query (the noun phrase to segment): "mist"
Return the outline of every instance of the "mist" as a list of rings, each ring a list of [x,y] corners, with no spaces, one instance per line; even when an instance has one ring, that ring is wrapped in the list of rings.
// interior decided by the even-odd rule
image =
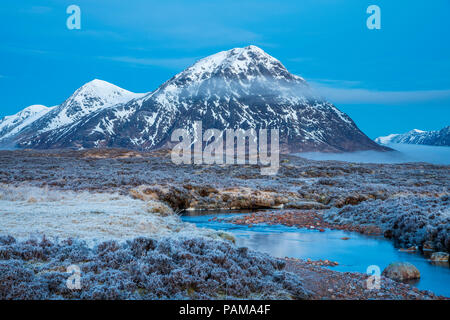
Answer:
[[[394,143],[385,145],[395,150],[390,152],[367,151],[363,151],[343,153],[325,153],[317,152],[297,153],[298,156],[313,160],[333,160],[358,163],[382,163],[389,164],[413,162],[423,162],[441,165],[450,165],[450,147],[430,146],[406,144],[395,144]]]

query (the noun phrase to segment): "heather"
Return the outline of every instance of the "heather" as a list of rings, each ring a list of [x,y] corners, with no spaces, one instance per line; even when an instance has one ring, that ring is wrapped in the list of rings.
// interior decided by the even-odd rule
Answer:
[[[195,238],[174,239],[166,238],[158,240],[142,237],[124,242],[110,241],[103,242],[91,248],[84,242],[73,239],[58,241],[50,241],[45,238],[19,241],[10,236],[0,237],[0,299],[209,299],[230,298],[287,299],[303,299],[308,297],[308,293],[303,288],[301,279],[293,274],[283,271],[286,262],[245,248],[238,248],[224,241]],[[68,267],[75,264],[81,268],[81,290],[69,289],[65,283],[71,274],[66,272]]]

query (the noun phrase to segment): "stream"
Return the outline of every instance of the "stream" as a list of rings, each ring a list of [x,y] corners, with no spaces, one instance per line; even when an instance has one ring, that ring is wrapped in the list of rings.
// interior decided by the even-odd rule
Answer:
[[[389,263],[399,261],[412,263],[418,268],[421,274],[421,279],[411,284],[421,290],[429,290],[439,295],[450,297],[450,268],[448,263],[441,265],[431,263],[425,256],[419,253],[402,252],[395,248],[393,242],[381,236],[368,236],[353,232],[326,229],[325,233],[304,228],[287,227],[280,225],[254,225],[250,228],[247,226],[209,220],[220,215],[221,218],[241,215],[246,213],[224,213],[198,212],[186,212],[182,217],[183,221],[195,224],[198,228],[207,228],[225,231],[234,235],[238,246],[243,246],[281,258],[288,257],[317,260],[329,260],[338,262],[339,266],[327,267],[332,270],[344,272],[357,272],[366,273],[369,266],[377,265],[382,271]],[[348,240],[343,240],[342,237],[348,237]]]

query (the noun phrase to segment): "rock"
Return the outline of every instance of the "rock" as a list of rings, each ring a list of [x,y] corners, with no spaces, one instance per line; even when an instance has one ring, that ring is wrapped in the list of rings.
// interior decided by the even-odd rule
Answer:
[[[234,236],[228,233],[224,232],[218,232],[217,235],[221,238],[225,240],[229,241],[233,243],[236,243],[236,240]]]
[[[431,261],[438,262],[449,262],[449,253],[441,252],[435,252],[431,255],[430,259]]]
[[[423,244],[423,251],[432,251],[434,250],[434,246],[432,242],[430,241],[425,241]]]
[[[193,197],[189,193],[185,188],[181,188],[176,186],[166,185],[158,185],[142,185],[130,190],[130,194],[133,198],[142,200],[144,201],[148,201],[152,200],[157,201],[164,202],[168,205],[174,210],[183,210],[187,208],[191,207],[189,203]]]
[[[146,201],[153,200],[163,202],[176,211],[189,209],[206,210],[222,209],[226,208],[231,209],[249,209],[272,208],[281,208],[289,200],[276,192],[256,190],[246,187],[236,187],[219,189],[209,186],[186,184],[182,186],[167,184],[162,185],[158,184],[151,185],[141,185],[130,190],[130,195],[134,198]]]
[[[420,272],[415,266],[410,263],[406,262],[395,262],[390,264],[383,270],[382,275],[393,280],[398,281],[402,281],[414,279],[420,279]]]

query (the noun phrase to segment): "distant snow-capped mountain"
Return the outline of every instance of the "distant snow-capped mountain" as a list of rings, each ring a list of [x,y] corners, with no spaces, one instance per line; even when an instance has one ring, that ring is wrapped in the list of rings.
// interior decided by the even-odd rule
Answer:
[[[53,109],[55,107],[48,107],[41,105],[33,105],[26,108],[14,115],[6,116],[0,120],[0,139],[6,138],[12,136],[31,124],[38,119]]]
[[[437,131],[425,131],[414,129],[404,134],[391,134],[387,136],[375,138],[375,142],[381,144],[397,143],[414,144],[426,145],[439,146],[450,146],[450,126],[449,126]]]
[[[200,60],[163,84],[156,90],[146,95],[136,95],[107,83],[96,80],[82,87],[70,98],[17,135],[15,140],[18,147],[39,148],[75,148],[120,147],[143,150],[150,150],[171,145],[170,137],[174,129],[183,128],[193,131],[194,121],[202,121],[204,129],[223,129],[276,128],[280,130],[280,149],[289,152],[314,151],[327,151],[331,152],[365,150],[387,150],[364,135],[350,118],[328,102],[314,94],[304,79],[291,73],[277,60],[254,45],[221,52]]]
[[[66,101],[44,117],[39,120],[36,124],[40,128],[36,128],[40,132],[45,132],[71,124],[79,120],[85,116],[106,108],[119,104],[128,102],[132,99],[141,97],[144,95],[130,92],[105,81],[94,79],[81,87],[70,97]]]
[[[17,142],[28,144],[31,148],[35,146],[28,141],[47,132],[51,132],[54,134],[61,134],[63,129],[74,124],[84,117],[89,116],[96,112],[143,96],[145,94],[136,94],[121,88],[102,80],[95,79],[87,83],[77,90],[65,101],[61,105],[44,109],[27,118],[26,125],[17,126],[15,130],[5,130],[5,132],[0,132],[0,142],[13,139]],[[21,111],[16,116],[22,113],[28,114],[28,108],[39,111],[43,106],[36,107],[32,106]]]

